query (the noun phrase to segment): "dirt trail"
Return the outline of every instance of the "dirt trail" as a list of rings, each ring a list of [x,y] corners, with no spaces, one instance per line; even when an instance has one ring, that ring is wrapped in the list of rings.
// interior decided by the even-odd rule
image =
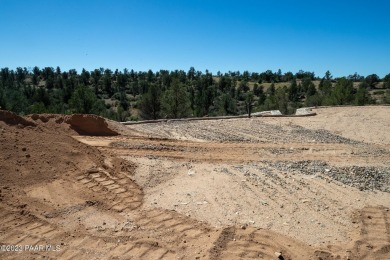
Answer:
[[[121,136],[95,136],[103,132],[90,131],[82,136],[60,115],[41,115],[22,118],[4,111],[5,116],[0,118],[0,220],[0,245],[21,245],[23,252],[0,251],[0,259],[28,259],[44,257],[63,259],[384,259],[390,257],[389,220],[390,194],[388,172],[390,158],[383,146],[342,137],[333,132],[301,127],[291,124],[284,126],[244,119],[222,122],[163,124],[151,128],[141,125],[127,129],[117,126],[114,131]],[[100,122],[86,125],[102,125],[109,128],[115,123],[101,124],[101,119],[91,118]],[[31,246],[43,246],[32,251]]]
[[[165,139],[159,138],[129,138],[125,136],[121,136],[110,138],[104,138],[75,136],[76,139],[90,145],[98,147],[103,151],[115,150],[115,154],[122,156],[130,156],[139,157],[152,156],[195,161],[224,162],[243,162],[273,160],[322,160],[341,165],[350,165],[349,161],[353,161],[354,164],[365,165],[389,165],[386,159],[390,155],[390,151],[385,151],[372,145],[361,144],[356,145],[341,143],[288,143],[284,144],[270,143],[245,143],[231,142],[227,143],[211,142],[203,142]]]

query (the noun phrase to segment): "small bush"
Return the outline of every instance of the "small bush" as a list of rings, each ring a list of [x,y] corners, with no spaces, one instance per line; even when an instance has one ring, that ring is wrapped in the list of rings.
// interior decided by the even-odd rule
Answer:
[[[379,91],[374,91],[373,94],[376,95],[381,95],[385,94],[385,91],[381,90],[377,90]]]

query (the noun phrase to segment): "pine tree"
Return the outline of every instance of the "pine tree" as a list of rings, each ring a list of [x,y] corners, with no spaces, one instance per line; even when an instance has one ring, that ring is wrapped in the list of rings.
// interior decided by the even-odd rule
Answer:
[[[289,100],[293,102],[297,102],[299,97],[298,88],[296,80],[294,79],[291,83],[289,88],[288,91]]]
[[[247,113],[249,118],[251,117],[252,109],[253,108],[254,96],[253,92],[250,92],[246,93],[245,97],[245,101],[244,101]]]
[[[97,101],[97,99],[95,95],[92,90],[87,87],[83,86],[78,86],[74,92],[70,100],[69,99],[69,104],[71,108],[73,113],[79,113],[88,114],[93,112],[93,109],[94,105]]]
[[[159,89],[156,85],[152,84],[149,88],[147,93],[145,93],[142,97],[140,104],[141,114],[142,112],[142,117],[146,119],[158,119],[160,116],[161,105],[160,98],[161,91]]]
[[[369,102],[369,98],[367,89],[364,83],[365,82],[363,82],[359,84],[359,87],[357,92],[355,96],[355,104],[359,106],[362,106],[368,103]]]
[[[232,98],[230,94],[222,94],[218,99],[219,113],[223,115],[235,115],[236,113],[236,100],[233,98]]]
[[[390,73],[388,74],[383,78],[384,86],[386,88],[390,89]]]
[[[180,118],[189,116],[190,104],[188,94],[186,90],[184,85],[176,78],[172,82],[170,88],[163,93],[162,100],[162,112],[165,117],[170,118]]]

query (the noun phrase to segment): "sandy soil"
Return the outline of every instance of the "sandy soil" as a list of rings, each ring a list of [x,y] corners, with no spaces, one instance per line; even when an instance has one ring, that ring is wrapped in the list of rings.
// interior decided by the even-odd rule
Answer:
[[[21,118],[9,113],[0,112],[0,220],[0,245],[20,245],[22,252],[0,251],[0,259],[29,259],[43,257],[59,259],[384,259],[390,259],[390,170],[389,107],[361,107],[357,108],[324,108],[316,110],[318,116],[302,118],[264,118],[147,124],[124,127],[109,121],[107,126],[100,118],[86,116],[88,124],[83,124],[79,117],[70,120],[58,115],[47,115]],[[59,251],[31,250],[33,245],[51,246]],[[77,129],[70,124],[77,120]]]
[[[390,127],[390,106],[367,106],[365,107],[332,107],[313,109],[313,112],[317,112],[317,116],[308,118],[290,118],[283,120],[283,119],[276,123],[291,123],[302,126],[309,129],[325,129],[344,137],[359,141],[384,145],[390,148],[390,135],[385,133]]]

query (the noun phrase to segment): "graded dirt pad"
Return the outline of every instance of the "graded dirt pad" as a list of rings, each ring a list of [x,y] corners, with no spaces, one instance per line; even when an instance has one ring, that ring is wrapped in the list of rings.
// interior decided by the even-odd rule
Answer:
[[[373,143],[377,144],[390,146],[390,134],[385,134],[390,128],[390,106],[362,106],[357,107],[328,107],[313,109],[313,112],[317,112],[317,116],[306,118],[299,117],[295,118],[287,118],[276,121],[277,120],[268,119],[276,124],[282,125],[289,124],[299,125],[309,129],[324,129],[344,137],[363,142]]]
[[[341,133],[306,120],[317,118],[266,118],[187,122],[173,122],[123,127],[109,121],[105,126],[122,135],[106,136],[81,135],[67,124],[64,115],[33,115],[25,119],[13,115],[14,119],[0,122],[0,203],[0,245],[21,245],[22,252],[0,252],[0,259],[27,259],[47,257],[58,259],[390,259],[390,177],[390,151],[387,146],[376,142],[362,141],[349,135],[351,131],[343,129]],[[360,118],[371,125],[371,108],[367,108],[369,117],[365,117],[364,110],[360,111]],[[316,113],[324,119],[328,110],[337,116],[337,111],[320,109]],[[22,119],[35,125],[9,123]],[[374,132],[386,135],[389,128]],[[349,114],[338,108],[345,118]],[[34,250],[33,245],[47,247]],[[367,140],[381,140],[379,136]]]

